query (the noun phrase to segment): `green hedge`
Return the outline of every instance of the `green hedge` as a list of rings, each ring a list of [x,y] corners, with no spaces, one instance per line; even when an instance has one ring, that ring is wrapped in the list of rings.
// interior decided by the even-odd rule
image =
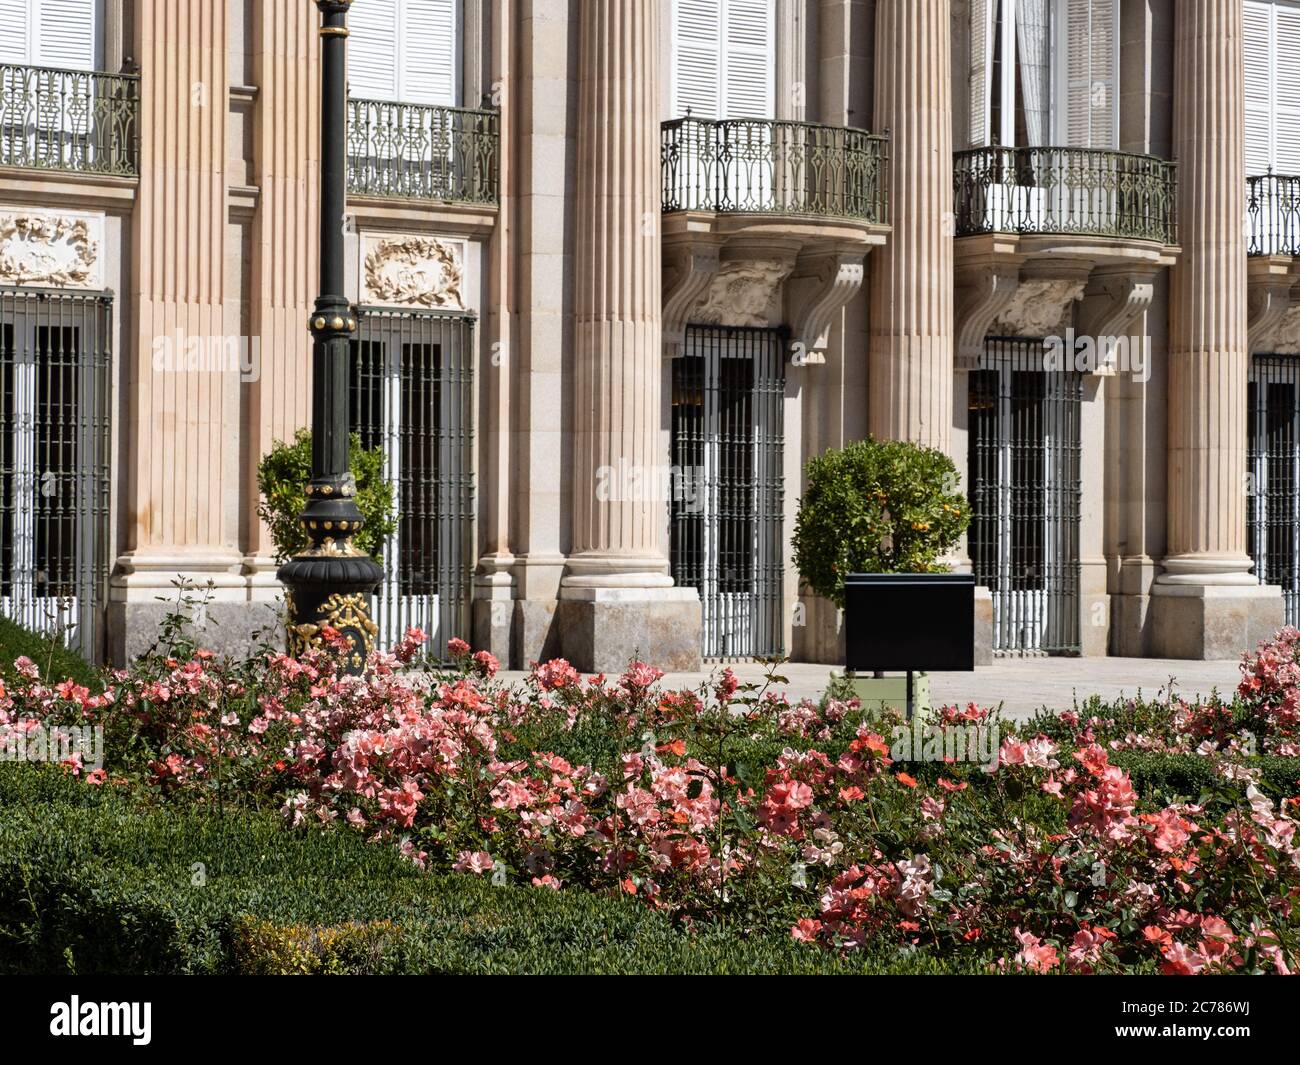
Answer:
[[[0,765],[0,973],[206,973],[351,972],[390,973],[934,973],[961,971],[923,954],[888,959],[837,955],[783,938],[747,938],[742,929],[711,927],[691,936],[636,901],[598,897],[581,891],[499,887],[470,876],[421,874],[384,845],[368,845],[346,831],[293,833],[272,819],[206,816],[191,812],[139,809],[122,797],[86,787],[47,767]]]
[[[1178,755],[1135,751],[1111,751],[1110,762],[1128,771],[1134,787],[1143,797],[1162,804],[1185,800],[1196,801],[1205,790],[1222,782],[1209,759],[1195,754]],[[1259,771],[1261,790],[1275,801],[1300,794],[1300,758],[1273,756],[1258,756],[1245,759],[1247,765]]]
[[[103,678],[99,671],[75,652],[4,617],[0,617],[0,670],[10,670],[15,659],[24,655],[36,662],[44,679],[55,682],[70,678],[96,692],[103,691]]]

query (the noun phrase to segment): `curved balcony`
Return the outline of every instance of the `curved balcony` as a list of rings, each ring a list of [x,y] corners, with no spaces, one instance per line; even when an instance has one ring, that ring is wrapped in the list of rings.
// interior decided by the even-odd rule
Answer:
[[[498,201],[499,116],[496,111],[356,99],[348,100],[347,153],[349,196],[447,203],[496,205]]]
[[[955,236],[962,237],[983,234],[1038,234],[1106,238],[1169,245],[1176,244],[1176,164],[1150,156],[1103,150],[1063,147],[1018,148],[988,147],[954,153]]]
[[[661,145],[663,212],[696,211],[852,219],[880,225],[887,224],[887,138],[860,130],[801,122],[749,119],[715,121],[687,117],[663,123]]]
[[[5,64],[0,65],[0,166],[125,178],[139,177],[139,76]]]
[[[1255,353],[1294,355],[1300,351],[1300,176],[1269,173],[1246,178],[1246,201],[1248,304],[1248,329],[1250,349]]]
[[[1152,156],[1074,147],[1009,148],[996,146],[957,152],[954,158],[955,309],[959,366],[979,367],[986,335],[1045,337],[1068,321],[1083,335],[1121,337],[1152,300],[1156,276],[1177,258],[1176,164]]]
[[[801,122],[757,119],[707,120],[688,117],[662,123],[661,139],[664,287],[663,337],[667,353],[680,352],[687,324],[702,318],[714,324],[755,327],[787,326],[792,344],[810,364],[823,360],[835,314],[862,287],[865,256],[886,240],[889,229],[887,138],[861,130]]]
[[[1300,176],[1270,174],[1249,176],[1247,183],[1248,256],[1276,255],[1300,257]]]

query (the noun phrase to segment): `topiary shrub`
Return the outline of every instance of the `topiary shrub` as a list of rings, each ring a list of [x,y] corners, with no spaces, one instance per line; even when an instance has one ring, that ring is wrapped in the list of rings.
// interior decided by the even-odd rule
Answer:
[[[795,564],[806,585],[841,608],[844,604],[844,576],[856,572],[941,572],[948,569],[940,560],[959,540],[970,522],[970,506],[958,489],[957,471],[950,458],[939,450],[903,442],[866,439],[811,459],[805,467],[806,489],[799,503],[793,543]]]
[[[299,520],[306,503],[305,489],[311,479],[311,430],[298,429],[292,443],[277,441],[258,466],[258,485],[261,496],[257,513],[268,527],[276,552],[277,561],[284,562],[308,546],[308,540]],[[385,458],[382,448],[363,449],[358,434],[352,434],[350,445],[350,470],[356,482],[356,503],[364,519],[364,528],[352,539],[356,546],[382,563],[382,549],[397,527],[392,485],[382,477]]]

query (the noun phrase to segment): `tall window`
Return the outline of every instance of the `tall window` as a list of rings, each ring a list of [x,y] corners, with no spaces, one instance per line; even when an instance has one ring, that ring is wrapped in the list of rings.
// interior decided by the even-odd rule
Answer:
[[[1114,148],[1118,143],[1117,77],[1118,59],[1118,0],[973,0],[971,10],[971,146],[994,144],[1019,147],[1060,146]]]
[[[1300,175],[1300,80],[1295,76],[1300,69],[1300,3],[1246,0],[1244,7],[1245,108],[1246,128],[1245,157],[1248,174],[1265,174],[1270,168],[1277,174]]]
[[[684,117],[689,109],[691,117],[707,119],[772,118],[774,111],[774,0],[674,0],[672,5],[673,75],[672,117]]]
[[[99,0],[0,0],[0,63],[61,68],[88,71],[98,69],[101,49],[98,35],[100,31]]]
[[[460,0],[355,0],[350,12],[349,93],[353,98],[456,107],[460,102],[460,64],[458,59],[461,28]]]

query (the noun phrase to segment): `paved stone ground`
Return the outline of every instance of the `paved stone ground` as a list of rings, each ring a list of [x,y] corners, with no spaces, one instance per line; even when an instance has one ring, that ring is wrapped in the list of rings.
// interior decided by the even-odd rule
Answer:
[[[1196,661],[1124,658],[1007,658],[971,673],[933,673],[932,690],[936,704],[975,702],[987,706],[1002,705],[1005,716],[1022,720],[1045,706],[1058,710],[1073,708],[1076,697],[1081,701],[1094,693],[1108,700],[1139,694],[1164,695],[1173,679],[1174,691],[1182,697],[1207,696],[1215,689],[1228,698],[1240,677],[1237,660]],[[792,699],[820,697],[835,666],[787,663],[780,670],[790,681],[784,688]],[[695,687],[711,675],[706,672],[668,674],[663,683],[676,687]],[[764,670],[755,664],[738,664],[731,667],[743,681],[761,681]],[[502,678],[512,681],[522,678],[524,673],[504,672]]]

